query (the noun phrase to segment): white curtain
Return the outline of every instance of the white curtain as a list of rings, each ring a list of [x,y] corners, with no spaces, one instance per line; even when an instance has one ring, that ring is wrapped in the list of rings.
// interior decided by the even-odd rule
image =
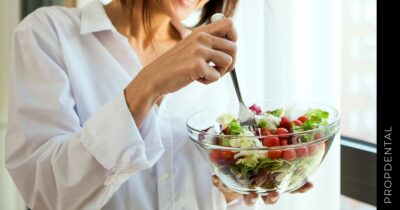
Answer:
[[[76,3],[77,7],[82,7],[87,4],[91,2],[92,1],[94,0],[76,0],[77,4]]]
[[[238,48],[238,62],[236,66],[239,80],[245,101],[250,105],[254,99],[307,99],[324,102],[339,108],[340,102],[340,15],[340,1],[332,0],[259,0],[246,1],[241,0],[235,18],[235,22],[239,33]],[[340,138],[337,137],[321,167],[309,180],[315,185],[312,190],[304,194],[282,194],[278,204],[271,206],[266,206],[261,202],[257,202],[258,210],[336,210],[340,209]]]
[[[6,1],[0,0],[0,26],[2,30],[0,34],[0,209],[9,210],[21,210],[25,209],[25,205],[4,165],[4,140],[7,117],[7,77],[8,79],[9,58],[8,54],[10,45],[12,31],[13,31],[19,20],[19,1]]]

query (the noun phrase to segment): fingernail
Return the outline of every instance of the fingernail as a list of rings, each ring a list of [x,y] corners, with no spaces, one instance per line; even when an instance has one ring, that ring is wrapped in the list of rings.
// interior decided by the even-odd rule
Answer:
[[[258,198],[256,196],[255,198],[251,198],[251,202],[252,204],[256,203],[256,202]]]
[[[218,183],[218,180],[217,179],[213,177],[212,180],[213,183],[216,184]]]
[[[271,201],[274,202],[276,202],[278,200],[278,196],[273,196],[272,198],[271,196]]]

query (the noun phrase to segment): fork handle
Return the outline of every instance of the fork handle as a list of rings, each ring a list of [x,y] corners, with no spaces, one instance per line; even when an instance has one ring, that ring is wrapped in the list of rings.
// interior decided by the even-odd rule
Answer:
[[[242,98],[238,82],[236,74],[235,67],[231,72],[230,70],[230,74],[233,82],[237,97],[240,103],[244,103]]]
[[[230,73],[234,86],[236,93],[237,96],[240,103],[244,105],[244,103],[241,94],[237,78],[235,70],[235,67]],[[215,13],[211,18],[211,22],[214,22],[225,18],[225,16],[224,15],[220,13]]]

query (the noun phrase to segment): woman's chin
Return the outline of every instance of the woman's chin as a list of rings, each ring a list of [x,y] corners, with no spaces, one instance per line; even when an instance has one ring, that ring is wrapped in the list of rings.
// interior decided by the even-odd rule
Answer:
[[[169,15],[172,19],[179,20],[183,20],[189,17],[198,7],[202,5],[202,1],[196,0],[169,0],[171,1],[166,1],[164,6],[166,14],[167,13],[169,13]],[[206,1],[204,1],[204,2],[208,2]]]
[[[172,18],[171,19],[175,20],[182,21],[189,17],[192,12],[193,11],[187,11],[189,12],[184,11],[180,12],[181,11],[176,11],[173,15],[169,16]]]

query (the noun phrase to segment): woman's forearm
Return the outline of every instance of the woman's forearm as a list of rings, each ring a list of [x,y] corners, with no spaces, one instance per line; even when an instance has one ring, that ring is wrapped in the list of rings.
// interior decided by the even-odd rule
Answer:
[[[151,108],[155,103],[157,99],[160,95],[157,90],[155,85],[152,81],[149,74],[146,74],[146,72],[142,71],[136,77],[127,87],[124,91],[125,95],[126,102],[134,120],[137,127],[141,127],[148,113]]]

